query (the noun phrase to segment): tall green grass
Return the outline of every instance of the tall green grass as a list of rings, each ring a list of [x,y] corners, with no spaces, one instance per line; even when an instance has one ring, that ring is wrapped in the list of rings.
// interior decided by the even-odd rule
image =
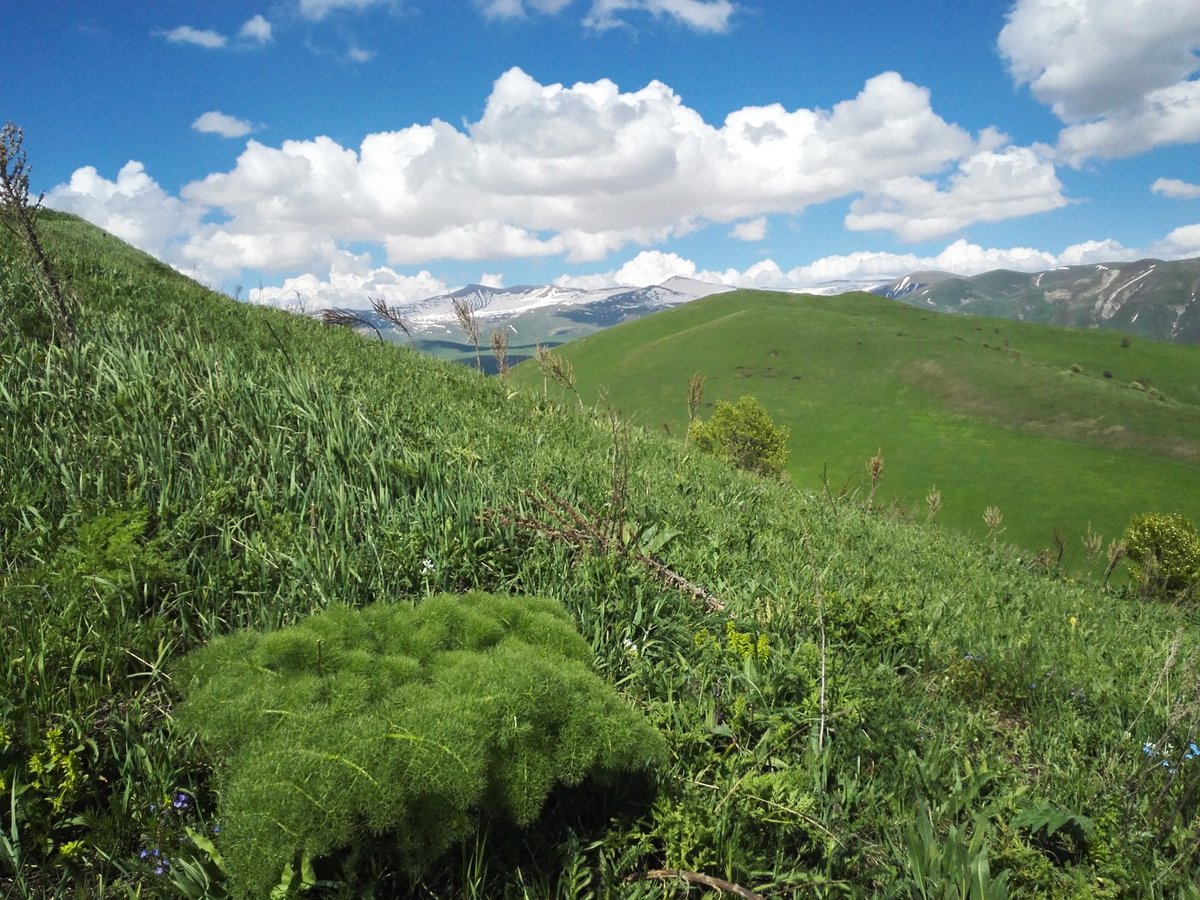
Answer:
[[[206,751],[173,724],[181,656],[221,634],[286,627],[334,604],[361,606],[471,590],[552,597],[565,605],[589,645],[593,669],[627,696],[667,739],[668,759],[655,801],[641,816],[609,818],[606,797],[554,797],[529,829],[478,832],[411,881],[391,869],[385,838],[290,874],[292,889],[314,896],[682,896],[686,873],[724,880],[772,896],[966,896],[971,887],[1018,896],[1179,896],[1197,880],[1196,633],[1193,612],[1031,571],[1005,543],[976,542],[941,528],[865,513],[859,503],[741,475],[651,429],[625,428],[603,408],[583,410],[449,364],[209,293],[69,216],[44,219],[46,245],[80,303],[78,346],[57,348],[0,321],[0,681],[0,889],[12,896],[221,896],[223,884],[220,825]],[[556,537],[554,496],[612,537],[602,540]],[[28,280],[12,245],[0,242],[3,313]],[[711,592],[725,612],[710,612],[645,559]],[[905,467],[889,455],[883,483]]]

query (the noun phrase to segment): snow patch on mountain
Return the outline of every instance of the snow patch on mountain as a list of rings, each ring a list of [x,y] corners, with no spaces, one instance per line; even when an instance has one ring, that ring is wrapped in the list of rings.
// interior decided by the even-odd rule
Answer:
[[[456,322],[455,303],[465,301],[477,318],[495,324],[538,309],[586,307],[603,303],[614,303],[651,309],[667,308],[717,293],[733,290],[730,286],[709,283],[684,277],[674,277],[660,284],[644,287],[618,286],[600,289],[582,289],[552,285],[527,285],[502,288],[473,284],[450,293],[433,296],[399,308],[399,313],[417,329],[445,327]]]

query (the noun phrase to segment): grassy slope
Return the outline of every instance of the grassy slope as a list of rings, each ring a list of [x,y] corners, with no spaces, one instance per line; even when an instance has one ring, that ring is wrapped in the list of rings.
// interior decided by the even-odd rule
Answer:
[[[235,627],[274,628],[338,601],[358,605],[474,588],[549,595],[564,602],[592,647],[596,667],[661,728],[672,748],[653,813],[638,822],[585,826],[582,844],[544,833],[554,850],[519,872],[485,852],[474,868],[453,854],[413,896],[465,895],[469,875],[484,880],[484,896],[548,894],[569,867],[589,880],[582,896],[676,896],[675,886],[646,884],[639,874],[659,866],[699,870],[785,896],[806,883],[825,896],[914,892],[962,883],[985,860],[1024,896],[1173,893],[1191,882],[1192,767],[1171,778],[1141,752],[1143,740],[1185,747],[1196,719],[1189,662],[1198,636],[1189,614],[1030,573],[1010,555],[929,526],[908,525],[735,473],[648,432],[628,432],[629,497],[620,517],[633,533],[656,527],[663,561],[725,599],[733,620],[706,612],[619,554],[573,552],[500,523],[489,512],[509,506],[536,515],[524,492],[552,490],[597,511],[610,499],[613,434],[609,419],[540,401],[462,368],[208,293],[70,218],[47,220],[47,242],[84,303],[79,350],[57,350],[0,329],[0,461],[8,491],[0,496],[0,679],[0,772],[8,785],[34,785],[0,800],[0,818],[25,847],[19,867],[0,855],[0,889],[46,897],[56,883],[79,895],[117,891],[114,879],[169,896],[183,864],[160,876],[138,859],[148,840],[170,845],[179,860],[208,858],[182,835],[183,823],[207,834],[214,823],[214,794],[195,746],[171,729],[169,673],[183,652]],[[1086,816],[1087,846],[1020,826],[1019,814]],[[0,287],[7,301],[23,292],[21,268],[0,244]],[[364,848],[358,871],[387,871],[387,844]],[[179,789],[195,798],[184,813],[160,808]],[[743,635],[765,652],[745,655]]]
[[[1119,534],[1131,515],[1150,509],[1194,514],[1200,507],[1200,349],[1136,339],[1124,348],[1119,335],[929,313],[865,294],[830,298],[741,292],[709,298],[565,345],[560,352],[572,361],[585,400],[604,389],[613,404],[636,421],[681,434],[686,420],[685,387],[694,371],[706,376],[705,405],[751,393],[792,433],[790,470],[794,483],[806,490],[818,490],[825,470],[834,489],[863,484],[865,462],[880,448],[887,463],[880,494],[905,508],[923,507],[922,498],[934,484],[944,493],[943,521],[969,533],[983,535],[982,511],[994,503],[1005,513],[1005,538],[1034,551],[1048,545],[1056,527],[1068,538],[1069,563],[1077,563],[1088,522],[1106,537]],[[541,375],[529,364],[518,372],[524,383],[541,385]],[[1134,380],[1162,395],[1128,387]]]

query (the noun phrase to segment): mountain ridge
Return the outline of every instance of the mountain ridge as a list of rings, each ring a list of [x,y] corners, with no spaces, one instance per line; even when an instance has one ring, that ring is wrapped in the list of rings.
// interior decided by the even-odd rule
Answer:
[[[925,309],[990,316],[1079,328],[1106,328],[1177,343],[1200,343],[1200,258],[1166,261],[1152,257],[1134,261],[1062,266],[1030,273],[999,269],[972,276],[923,277],[931,273],[914,273],[884,284],[870,292]]]

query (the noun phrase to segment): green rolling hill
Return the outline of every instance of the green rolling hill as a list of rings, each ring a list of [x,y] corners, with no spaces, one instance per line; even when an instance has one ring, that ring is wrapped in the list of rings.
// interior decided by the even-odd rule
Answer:
[[[879,450],[886,461],[879,497],[924,519],[924,496],[935,486],[943,493],[942,521],[970,534],[985,535],[982,512],[997,505],[1004,515],[1003,538],[1033,552],[1051,545],[1056,528],[1066,542],[1066,563],[1082,566],[1082,538],[1089,526],[1107,537],[1118,535],[1132,515],[1150,510],[1195,514],[1200,508],[1200,348],[1121,335],[930,312],[864,293],[825,297],[742,291],[710,297],[569,343],[558,351],[573,363],[582,397],[589,402],[601,396],[635,422],[682,436],[687,423],[686,390],[692,373],[705,376],[705,405],[751,393],[791,432],[790,474],[794,484],[809,491],[858,489],[866,482],[865,462]],[[543,376],[529,363],[516,370],[523,383],[540,386]]]
[[[699,302],[569,346],[590,396],[601,382],[646,429],[544,394],[539,376],[533,389],[275,310],[249,307],[207,290],[74,217],[45,214],[38,223],[49,259],[72,299],[76,340],[56,330],[42,280],[14,236],[0,229],[0,896],[9,897],[550,897],[672,900],[703,886],[744,897],[1169,897],[1194,895],[1200,784],[1196,682],[1200,640],[1193,607],[1029,567],[1015,552],[938,526],[865,511],[860,499],[824,497],[815,475],[827,461],[833,486],[855,483],[864,458],[883,446],[886,485],[942,486],[948,514],[990,472],[1012,534],[1021,521],[1011,466],[1068,473],[1110,459],[1106,477],[1145,507],[1166,507],[1170,492],[1142,496],[1170,474],[1178,506],[1194,488],[1195,358],[1175,348],[928,315],[868,297],[816,301],[756,293]],[[708,399],[752,391],[793,428],[797,466],[791,486],[737,472],[658,433],[665,418],[679,434],[688,375],[709,374]],[[1029,507],[1088,502],[1047,475],[1019,492]]]

